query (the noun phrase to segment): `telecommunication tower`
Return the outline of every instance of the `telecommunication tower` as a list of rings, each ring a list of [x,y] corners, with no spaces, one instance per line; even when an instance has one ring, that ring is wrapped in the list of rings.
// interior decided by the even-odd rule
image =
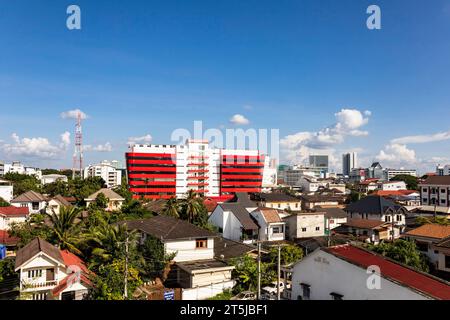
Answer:
[[[78,113],[77,120],[75,128],[75,149],[73,157],[73,179],[77,176],[81,177],[82,179],[83,173],[83,149],[82,140],[83,142],[82,135],[82,117],[81,113]]]

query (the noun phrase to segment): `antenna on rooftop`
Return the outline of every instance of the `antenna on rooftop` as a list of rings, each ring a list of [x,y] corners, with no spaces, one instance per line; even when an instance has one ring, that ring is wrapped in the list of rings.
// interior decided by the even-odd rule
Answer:
[[[82,178],[83,174],[83,149],[82,140],[83,142],[82,135],[82,116],[80,111],[77,116],[76,124],[75,129],[75,148],[74,152],[73,159],[72,178],[74,179],[77,175]]]

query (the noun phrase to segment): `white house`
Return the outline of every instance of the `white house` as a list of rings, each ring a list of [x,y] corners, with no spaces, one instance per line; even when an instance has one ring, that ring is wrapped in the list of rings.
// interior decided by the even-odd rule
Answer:
[[[48,214],[52,214],[54,213],[58,216],[62,207],[67,207],[67,208],[72,206],[65,198],[60,195],[58,195],[48,201],[48,205],[47,206],[46,211]]]
[[[26,222],[26,221],[29,216],[29,212],[28,207],[20,207],[20,208],[12,206],[8,206],[10,207],[0,207],[0,230],[10,230],[12,224],[17,223],[21,223]]]
[[[46,197],[39,193],[34,191],[29,191],[23,194],[22,194],[15,198],[11,201],[11,205],[15,206],[16,207],[28,207],[30,214],[36,214],[42,212],[46,209],[48,200]]]
[[[117,162],[110,162],[105,160],[98,164],[94,165],[90,165],[84,169],[84,178],[93,177],[101,177],[105,181],[107,188],[113,188],[121,185],[122,181],[122,171],[117,168]]]
[[[298,212],[300,213],[295,213],[283,219],[286,223],[286,235],[288,239],[293,240],[303,238],[320,237],[325,235],[325,212]]]
[[[11,173],[15,173],[27,175],[34,176],[39,180],[40,180],[42,176],[42,172],[41,170],[37,168],[29,167],[24,166],[21,162],[17,161],[15,161],[10,164],[4,164],[4,174]]]
[[[88,278],[89,272],[84,262],[79,258],[73,254],[65,250],[61,250],[40,238],[36,238],[31,242],[17,252],[15,269],[20,275],[20,294],[23,299],[30,300],[82,300],[87,293],[91,284]]]
[[[247,206],[241,203],[223,203],[218,205],[209,217],[209,222],[213,225],[217,227],[224,238],[236,241],[241,241],[247,243],[255,242],[258,238],[258,234],[259,226],[252,217],[250,213],[257,209],[256,204],[247,204]]]
[[[214,241],[217,236],[215,233],[202,229],[182,220],[166,216],[157,216],[150,219],[130,221],[124,222],[129,230],[138,230],[141,234],[141,242],[143,242],[150,236],[160,240],[164,246],[166,254],[176,254],[172,261],[176,262],[171,271],[173,278],[171,283],[175,283],[183,288],[182,294],[183,300],[203,300],[214,296],[224,291],[224,290],[233,288],[235,283],[232,277],[232,271],[235,266],[230,266],[223,262],[215,259],[214,245]]]
[[[450,237],[447,238],[434,245],[434,248],[437,252],[437,262],[436,266],[438,271],[446,273],[448,276],[450,273]]]
[[[326,231],[332,230],[346,223],[348,218],[347,217],[347,213],[341,208],[343,207],[327,206],[320,206],[315,209],[318,212],[324,212],[325,214],[325,225]]]
[[[390,191],[407,190],[407,186],[405,182],[403,181],[390,181],[386,182],[379,182],[378,185],[378,190],[386,191]]]
[[[251,215],[256,221],[259,227],[259,241],[285,241],[285,223],[280,217],[277,210],[273,209],[265,208],[259,208],[251,213]]]
[[[292,291],[291,296],[293,300],[435,300],[450,300],[450,286],[444,281],[427,274],[418,272],[379,255],[351,245],[344,245],[335,247],[318,249],[294,265],[292,277]]]
[[[56,174],[50,174],[48,175],[42,175],[41,179],[41,184],[44,185],[54,183],[60,181],[68,183],[68,177],[64,175]]]
[[[282,193],[271,192],[273,193],[257,193],[252,195],[252,200],[254,201],[261,207],[271,208],[279,210],[296,211],[301,211],[301,207],[302,203],[300,199],[296,197]]]
[[[5,180],[1,180],[0,178],[0,198],[10,203],[13,198],[13,186],[11,182]]]
[[[415,241],[417,246],[419,250],[427,256],[432,264],[438,267],[439,259],[439,251],[435,250],[435,245],[446,239],[450,236],[450,226],[439,225],[435,224],[426,224],[422,226],[415,229],[411,230],[404,234],[404,238]]]
[[[108,204],[106,209],[104,210],[109,211],[113,211],[120,210],[125,200],[124,198],[115,192],[109,189],[104,188],[96,192],[88,197],[89,198],[84,199],[87,207],[96,200],[98,196],[102,193],[108,200]]]

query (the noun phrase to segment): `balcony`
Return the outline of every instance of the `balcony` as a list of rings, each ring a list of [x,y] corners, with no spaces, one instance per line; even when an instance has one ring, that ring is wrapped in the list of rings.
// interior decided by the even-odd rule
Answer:
[[[37,289],[39,290],[52,288],[58,285],[58,281],[56,280],[53,280],[49,281],[40,281],[30,282],[22,281],[22,291],[34,291]]]

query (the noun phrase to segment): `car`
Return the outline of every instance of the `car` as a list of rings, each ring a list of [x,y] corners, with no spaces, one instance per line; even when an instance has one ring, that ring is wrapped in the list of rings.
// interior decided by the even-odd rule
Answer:
[[[268,294],[269,295],[277,294],[278,288],[278,283],[276,282],[274,282],[263,288],[262,289],[263,292]],[[284,282],[280,282],[280,292],[284,292],[283,291],[285,287]]]
[[[246,292],[242,292],[235,296],[230,299],[232,300],[256,300],[257,296],[256,293],[249,291],[244,291]]]

